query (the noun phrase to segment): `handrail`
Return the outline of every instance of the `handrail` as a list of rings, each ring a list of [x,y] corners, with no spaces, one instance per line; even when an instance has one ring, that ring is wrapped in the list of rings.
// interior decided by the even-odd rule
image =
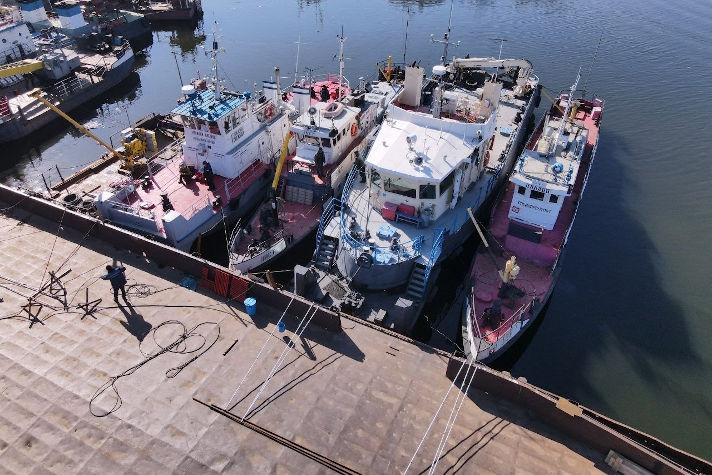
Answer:
[[[316,236],[316,242],[314,254],[314,259],[319,254],[321,242],[324,234],[324,231],[327,225],[333,218],[335,214],[335,210],[337,207],[341,208],[341,201],[337,199],[332,197],[327,202],[324,206],[322,215],[320,219]]]
[[[348,199],[354,183],[355,182],[355,178],[358,172],[358,168],[355,162],[352,166],[350,171],[345,181],[342,191],[341,202],[344,203],[348,203]]]
[[[376,246],[362,240],[351,235],[348,224],[346,221],[346,215],[342,213],[340,225],[341,234],[341,243],[343,248],[348,249],[350,254],[357,259],[364,246],[369,246],[375,255],[377,251],[381,251],[390,253],[396,257],[396,262],[399,262],[417,257],[421,255],[420,249],[424,240],[424,236],[420,235],[410,241],[402,242],[398,242],[398,252],[392,250],[391,245],[381,246]],[[413,253],[412,255],[404,251],[410,247]],[[391,263],[381,264],[374,262],[374,264],[383,265],[387,265]]]
[[[485,352],[484,356],[488,356],[490,348],[491,348],[498,342],[503,339],[511,333],[515,323],[523,320],[523,316],[527,308],[533,305],[534,299],[522,305],[507,319],[499,324],[497,328],[490,331],[478,338],[482,341],[488,344],[483,350],[479,352],[477,359],[480,359],[479,355],[481,352]],[[488,335],[496,334],[496,340],[490,343],[487,339]],[[507,325],[507,330],[500,334],[501,329]],[[474,325],[477,326],[479,332],[479,327],[475,320]],[[474,315],[474,316],[476,320],[476,315]]]
[[[442,251],[442,245],[444,241],[445,235],[445,228],[435,228],[434,233],[434,237],[433,244],[428,262],[426,266],[425,276],[424,277],[425,283],[427,283],[429,277],[432,269],[440,255]]]

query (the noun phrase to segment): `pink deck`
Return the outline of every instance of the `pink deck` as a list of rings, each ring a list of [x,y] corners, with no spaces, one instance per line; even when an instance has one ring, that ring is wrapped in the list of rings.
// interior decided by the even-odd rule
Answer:
[[[180,161],[177,157],[167,163],[165,167],[153,175],[151,185],[147,188],[140,187],[138,180],[134,181],[137,185],[135,191],[129,195],[125,203],[133,207],[139,207],[152,210],[159,230],[163,231],[161,218],[166,214],[163,210],[161,194],[167,193],[174,210],[182,215],[188,220],[198,211],[214,201],[217,195],[221,196],[221,206],[214,208],[214,214],[229,203],[229,197],[238,196],[265,172],[266,166],[260,161],[253,162],[239,177],[229,180],[217,174],[214,175],[215,191],[210,191],[201,174],[197,173],[193,180],[187,184],[178,183],[179,175],[178,170]]]
[[[482,335],[488,342],[493,343],[517,322],[521,313],[524,320],[531,316],[528,310],[531,301],[537,297],[542,302],[553,283],[552,270],[557,260],[563,245],[565,236],[574,218],[577,204],[587,172],[583,167],[589,167],[591,154],[598,137],[598,122],[592,119],[589,106],[584,110],[579,110],[575,119],[583,124],[589,131],[586,147],[582,161],[584,164],[577,177],[572,194],[565,199],[553,230],[542,230],[541,243],[536,243],[507,234],[510,222],[508,215],[515,187],[513,183],[508,183],[507,188],[501,199],[493,208],[489,231],[497,242],[490,245],[495,257],[494,261],[485,249],[480,249],[476,255],[471,272],[471,284],[473,288],[470,304],[473,310],[470,316],[475,337]],[[507,260],[514,255],[520,271],[513,283],[526,294],[517,301],[499,298],[498,294],[501,282],[497,269],[503,269]],[[498,328],[492,328],[483,321],[483,313],[485,309],[492,306],[492,300],[501,299],[502,322]],[[541,132],[537,129],[527,145],[527,149],[533,147]]]

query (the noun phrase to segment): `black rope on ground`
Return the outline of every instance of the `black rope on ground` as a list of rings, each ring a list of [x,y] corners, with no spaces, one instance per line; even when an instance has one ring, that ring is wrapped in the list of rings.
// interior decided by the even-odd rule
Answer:
[[[153,353],[144,352],[139,342],[139,349],[145,359],[139,363],[129,368],[118,375],[109,378],[107,382],[100,386],[89,401],[90,413],[96,417],[104,417],[118,410],[122,404],[122,400],[116,387],[116,382],[123,377],[131,375],[143,366],[158,357],[166,353],[185,354],[196,354],[181,365],[168,369],[165,374],[169,378],[174,378],[186,367],[210,349],[218,340],[220,333],[219,323],[213,322],[202,322],[187,330],[182,322],[175,320],[169,320],[163,322],[151,330],[154,342],[159,350]],[[156,338],[156,334],[159,329],[167,327],[169,325],[178,325],[182,330],[182,334],[167,346],[162,346]],[[114,391],[116,399],[112,408],[107,411],[98,412],[93,406],[95,401],[110,388]],[[198,332],[199,327],[213,325],[218,329],[214,339],[209,344],[206,336]],[[191,339],[197,339],[200,344],[188,346]]]

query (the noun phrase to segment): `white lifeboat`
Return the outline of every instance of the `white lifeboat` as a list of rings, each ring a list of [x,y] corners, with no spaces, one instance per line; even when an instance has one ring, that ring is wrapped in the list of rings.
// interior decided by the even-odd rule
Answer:
[[[342,103],[338,102],[330,102],[321,112],[323,117],[328,118],[336,117],[341,114],[344,107]]]

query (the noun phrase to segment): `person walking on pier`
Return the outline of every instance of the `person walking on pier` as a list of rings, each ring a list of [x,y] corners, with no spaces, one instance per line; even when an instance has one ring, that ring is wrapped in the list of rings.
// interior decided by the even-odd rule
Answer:
[[[111,265],[107,265],[106,269],[108,273],[100,278],[104,280],[109,280],[111,284],[114,294],[114,300],[118,303],[118,293],[121,289],[122,298],[127,301],[125,287],[127,280],[125,274],[126,267],[116,267],[116,268]]]

